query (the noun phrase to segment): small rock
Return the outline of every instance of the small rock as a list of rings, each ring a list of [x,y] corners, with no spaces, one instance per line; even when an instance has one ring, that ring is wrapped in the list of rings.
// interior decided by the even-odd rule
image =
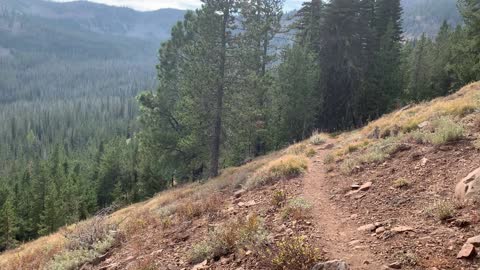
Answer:
[[[404,232],[413,231],[415,230],[411,227],[405,226],[399,226],[392,228],[392,232],[400,233]]]
[[[352,184],[351,187],[352,190],[358,190],[361,186],[357,184]]]
[[[375,232],[375,233],[379,234],[385,232],[386,228],[385,230],[385,227],[380,227],[376,229]]]
[[[473,237],[467,239],[467,243],[470,244],[471,244],[476,247],[480,247],[480,235]]]
[[[465,243],[459,252],[457,256],[457,259],[463,259],[472,257],[476,255],[476,251],[474,246],[472,244],[466,243]]]
[[[363,241],[359,240],[352,240],[354,241],[350,241],[348,244],[351,246],[355,246],[361,243]]]
[[[239,190],[234,193],[234,197],[237,198],[241,197],[245,192],[245,190]]]
[[[358,228],[357,230],[360,231],[374,231],[376,228],[377,227],[373,224],[366,224],[368,225],[364,225]]]
[[[245,203],[246,208],[247,207],[253,206],[257,204],[256,203],[254,200],[251,200]]]
[[[425,166],[427,164],[428,160],[428,159],[424,157],[423,159],[422,157],[421,164],[423,166]]]
[[[370,189],[373,183],[371,182],[368,182],[364,183],[364,184],[360,186],[359,190],[362,191],[366,191]]]
[[[388,267],[392,269],[401,269],[402,267],[401,263],[399,262],[395,262],[388,265]]]
[[[249,250],[244,254],[247,256],[251,255],[253,253],[251,252],[253,251]]]
[[[329,261],[317,264],[311,269],[313,270],[348,270],[350,269],[346,262],[341,260],[331,260],[333,261]]]
[[[196,266],[193,266],[192,270],[197,270],[206,269],[207,267],[207,260],[204,260],[204,261],[200,263],[195,265]]]

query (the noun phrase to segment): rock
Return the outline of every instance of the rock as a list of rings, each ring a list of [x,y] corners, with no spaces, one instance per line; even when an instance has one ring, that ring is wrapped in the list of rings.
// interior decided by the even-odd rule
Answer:
[[[333,261],[329,261],[321,263],[316,264],[312,269],[313,270],[348,270],[350,269],[346,262],[341,260],[331,260]]]
[[[246,208],[247,207],[253,206],[257,204],[256,203],[254,200],[251,200],[245,203]]]
[[[358,190],[361,186],[357,184],[352,184],[351,187],[352,190]]]
[[[480,247],[480,235],[473,237],[467,239],[467,243],[470,244],[471,244],[476,247]]]
[[[360,231],[370,231],[370,232],[375,230],[376,228],[377,227],[373,224],[366,224],[368,225],[364,225],[358,228],[357,230]]]
[[[360,186],[359,190],[362,191],[366,191],[370,189],[373,183],[371,182],[368,182],[364,183],[364,184]]]
[[[399,262],[395,262],[390,264],[387,266],[391,269],[401,269],[402,267],[401,263]]]
[[[399,233],[411,231],[415,231],[414,230],[412,227],[404,226],[398,226],[391,229],[392,233],[393,232]]]
[[[422,167],[426,166],[426,165],[428,161],[428,159],[424,157],[423,157],[421,161],[421,166],[424,166]]]
[[[462,247],[458,254],[457,255],[457,259],[464,259],[472,257],[476,255],[476,251],[474,246],[472,244],[466,243],[465,243]]]
[[[480,199],[480,167],[472,172],[458,183],[455,189],[455,198],[461,201],[469,200],[471,199],[476,200]]]
[[[196,266],[193,266],[192,270],[197,270],[206,269],[207,267],[207,260],[204,260],[204,261],[200,263],[195,265]]]
[[[239,190],[234,193],[234,197],[237,198],[241,197],[245,192],[245,190]]]
[[[429,126],[430,126],[430,122],[429,121],[425,121],[423,122],[419,124],[418,123],[418,128],[423,129]]]
[[[385,230],[385,227],[380,227],[376,229],[375,232],[375,233],[379,234],[385,232],[386,228]]]
[[[361,243],[363,241],[359,240],[352,240],[354,241],[350,241],[348,244],[351,246],[355,246]]]

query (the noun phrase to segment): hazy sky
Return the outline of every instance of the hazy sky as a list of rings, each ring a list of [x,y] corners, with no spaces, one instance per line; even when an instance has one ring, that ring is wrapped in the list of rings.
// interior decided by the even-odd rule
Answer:
[[[126,6],[135,9],[144,11],[147,10],[154,10],[162,8],[192,9],[200,6],[200,0],[88,0],[90,1],[109,5],[122,6]],[[298,8],[304,0],[286,0],[285,5],[285,10],[290,10]],[[68,2],[73,0],[54,0],[52,1],[64,2]]]

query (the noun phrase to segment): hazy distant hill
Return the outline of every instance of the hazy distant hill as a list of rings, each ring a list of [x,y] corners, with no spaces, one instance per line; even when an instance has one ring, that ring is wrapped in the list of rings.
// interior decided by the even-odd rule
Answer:
[[[450,24],[454,26],[463,22],[457,7],[457,0],[402,0],[402,5],[404,10],[403,17],[403,24],[406,38],[412,38],[420,36],[424,32],[431,37],[435,36],[444,20],[445,20]]]

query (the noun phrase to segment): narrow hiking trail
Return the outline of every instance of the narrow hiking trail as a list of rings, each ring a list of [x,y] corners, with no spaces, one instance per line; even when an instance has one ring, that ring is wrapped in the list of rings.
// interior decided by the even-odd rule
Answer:
[[[324,164],[323,162],[325,157],[330,150],[330,146],[335,143],[333,140],[316,149],[317,153],[312,159],[312,164],[310,169],[304,178],[304,197],[313,204],[313,222],[318,229],[319,236],[324,249],[327,253],[328,258],[345,260],[349,265],[352,270],[377,270],[382,269],[382,264],[369,249],[369,247],[362,245],[363,241],[363,237],[362,232],[357,231],[357,226],[351,222],[350,213],[345,213],[331,201],[328,186]]]

